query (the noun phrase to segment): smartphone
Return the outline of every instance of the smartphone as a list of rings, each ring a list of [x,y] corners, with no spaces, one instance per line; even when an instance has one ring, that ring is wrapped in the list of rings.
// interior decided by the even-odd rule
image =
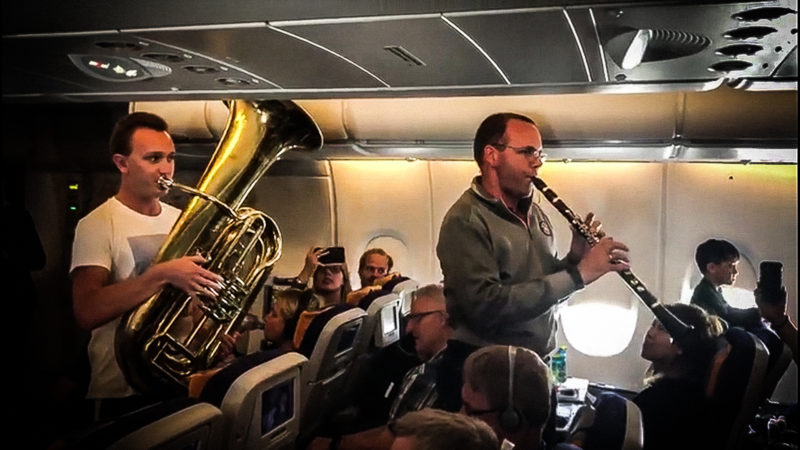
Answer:
[[[318,258],[319,262],[324,265],[331,264],[344,264],[345,260],[344,247],[329,247],[325,249],[325,253]]]
[[[762,300],[770,304],[782,302],[785,298],[785,288],[783,285],[783,263],[776,261],[763,261],[760,263],[759,276],[757,284],[757,288],[761,295]]]

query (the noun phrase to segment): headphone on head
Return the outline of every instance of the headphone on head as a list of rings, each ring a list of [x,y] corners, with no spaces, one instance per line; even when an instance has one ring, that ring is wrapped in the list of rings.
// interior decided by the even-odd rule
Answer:
[[[520,429],[522,425],[522,417],[519,411],[514,406],[513,396],[514,388],[514,380],[515,360],[518,349],[513,346],[508,346],[508,370],[509,374],[508,387],[508,400],[506,408],[500,415],[500,424],[504,430],[510,433],[514,433]]]

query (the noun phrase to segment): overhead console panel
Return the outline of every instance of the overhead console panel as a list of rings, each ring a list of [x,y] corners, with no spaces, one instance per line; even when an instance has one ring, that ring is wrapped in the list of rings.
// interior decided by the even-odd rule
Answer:
[[[797,89],[797,1],[740,2],[656,2],[508,1],[489,7],[478,1],[447,2],[446,10],[417,2],[387,5],[382,2],[265,2],[253,0],[197,4],[190,1],[102,1],[62,2],[32,0],[3,13],[3,100],[187,100],[233,98],[273,98],[286,99],[550,94],[554,93],[704,91],[724,84],[743,89]]]
[[[671,6],[600,7],[594,9],[597,25],[597,31],[605,53],[610,80],[640,82],[714,79],[719,78],[775,79],[797,77],[797,72],[777,75],[797,45],[797,7],[773,6],[763,3],[742,3],[738,4],[722,4]]]

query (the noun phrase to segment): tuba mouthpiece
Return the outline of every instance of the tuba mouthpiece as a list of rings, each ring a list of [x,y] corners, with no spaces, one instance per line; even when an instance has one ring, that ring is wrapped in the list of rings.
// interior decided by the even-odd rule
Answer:
[[[159,188],[165,191],[169,190],[170,188],[174,182],[173,180],[168,178],[164,176],[160,176],[157,182]]]

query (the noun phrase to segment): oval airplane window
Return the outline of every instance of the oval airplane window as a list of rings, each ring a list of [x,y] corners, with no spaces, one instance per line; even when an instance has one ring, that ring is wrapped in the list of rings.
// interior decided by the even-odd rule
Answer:
[[[729,305],[738,308],[748,308],[756,306],[753,292],[757,282],[757,273],[755,267],[748,256],[740,249],[740,258],[738,266],[738,274],[733,285],[722,285],[721,290],[722,294]],[[680,301],[683,303],[690,303],[694,289],[701,280],[702,276],[695,262],[691,262],[686,268],[683,279],[681,283],[681,290]]]
[[[592,286],[576,293],[564,304],[559,309],[559,314],[564,334],[572,347],[589,356],[607,357],[619,354],[626,349],[632,338],[636,327],[638,314],[638,299],[628,291],[624,293],[613,295],[614,289],[603,289],[599,286]],[[597,284],[603,284],[606,280],[598,280]]]

